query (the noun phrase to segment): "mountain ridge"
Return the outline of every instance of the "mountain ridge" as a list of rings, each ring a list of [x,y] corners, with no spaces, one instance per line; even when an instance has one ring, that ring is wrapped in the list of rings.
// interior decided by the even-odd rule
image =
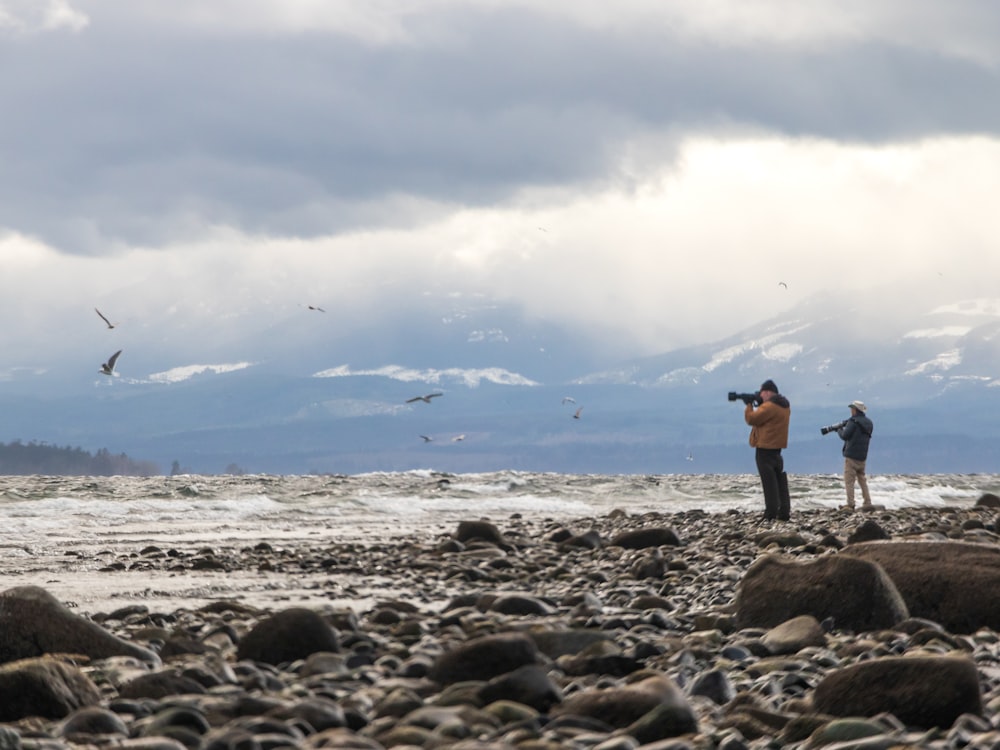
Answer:
[[[789,460],[796,457],[800,471],[838,471],[838,441],[820,438],[818,427],[841,420],[850,400],[865,399],[876,424],[872,468],[905,472],[995,471],[992,442],[1000,433],[990,416],[1000,401],[1000,300],[986,298],[952,301],[919,300],[887,310],[880,299],[838,306],[834,296],[821,296],[717,341],[591,367],[600,357],[562,327],[526,319],[515,309],[481,303],[475,314],[443,316],[435,327],[433,305],[399,323],[383,322],[392,335],[369,330],[348,345],[324,346],[320,338],[276,343],[277,356],[254,358],[233,356],[215,363],[158,368],[149,375],[134,374],[123,356],[121,377],[100,380],[90,389],[55,388],[26,396],[27,382],[0,382],[7,438],[121,450],[168,467],[174,461],[204,474],[235,464],[251,472],[278,473],[393,471],[425,467],[455,472],[521,468],[572,473],[752,472],[740,404],[727,403],[726,392],[753,390],[766,378],[775,379],[794,406]],[[399,361],[378,361],[388,339],[408,341]],[[430,404],[405,402],[427,389],[445,394]]]

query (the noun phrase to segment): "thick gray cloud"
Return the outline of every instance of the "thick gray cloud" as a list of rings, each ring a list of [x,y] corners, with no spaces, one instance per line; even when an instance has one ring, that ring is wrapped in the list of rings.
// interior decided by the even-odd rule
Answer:
[[[381,44],[333,30],[293,34],[156,24],[113,3],[88,8],[88,25],[0,40],[0,93],[5,112],[0,121],[0,226],[42,238],[63,251],[96,253],[119,244],[154,245],[199,234],[213,224],[278,235],[311,236],[419,220],[421,213],[376,210],[381,201],[404,195],[439,204],[486,206],[505,202],[527,187],[591,189],[616,179],[623,153],[636,140],[711,130],[750,129],[793,136],[876,143],[948,134],[995,133],[1000,126],[999,69],[931,49],[873,38],[841,38],[807,47],[767,39],[731,45],[659,26],[626,34],[576,23],[526,7],[440,6],[413,22],[416,41]]]
[[[110,353],[94,305],[118,319],[131,366],[153,372],[199,363],[264,361],[274,339],[302,335],[301,348],[331,347],[331,367],[350,360],[330,343],[421,310],[459,327],[476,310],[515,310],[591,342],[593,356],[651,353],[730,334],[829,289],[846,304],[857,295],[942,296],[943,302],[990,295],[1000,264],[994,195],[1000,191],[997,82],[1000,71],[1000,6],[975,0],[672,1],[650,0],[426,0],[418,5],[388,0],[0,0],[0,316],[22,322],[0,333],[10,369],[62,371],[80,361],[87,376]],[[331,311],[305,320],[330,326],[301,328],[306,302]],[[400,348],[386,337],[387,364]]]

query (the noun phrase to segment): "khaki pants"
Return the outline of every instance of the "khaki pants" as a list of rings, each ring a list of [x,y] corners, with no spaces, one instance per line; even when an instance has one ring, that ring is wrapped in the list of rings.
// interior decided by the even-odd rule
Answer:
[[[860,486],[865,507],[872,504],[866,477],[865,468],[866,462],[849,458],[845,458],[844,475],[844,479],[848,506],[854,507],[855,503],[855,481]]]

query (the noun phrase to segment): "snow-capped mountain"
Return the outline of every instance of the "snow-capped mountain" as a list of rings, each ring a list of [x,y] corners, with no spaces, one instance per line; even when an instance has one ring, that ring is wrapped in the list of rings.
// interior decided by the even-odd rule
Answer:
[[[613,473],[753,472],[740,403],[727,402],[726,392],[755,390],[764,378],[773,378],[793,403],[792,442],[787,455],[793,472],[838,472],[839,440],[821,437],[818,427],[845,419],[847,402],[864,399],[876,426],[871,471],[922,472],[998,471],[995,446],[1000,430],[1000,298],[887,305],[879,298],[842,300],[824,296],[718,342],[602,366],[583,336],[492,303],[443,314],[433,306],[351,328],[307,333],[277,324],[266,353],[233,343],[216,363],[162,363],[150,358],[147,373],[139,356],[121,361],[122,374],[82,388],[31,388],[30,372],[0,383],[6,438],[125,452],[131,457],[210,474],[235,464],[248,471],[281,473],[340,472],[429,468],[451,471],[510,469]],[[431,391],[443,394],[428,402],[410,400]]]

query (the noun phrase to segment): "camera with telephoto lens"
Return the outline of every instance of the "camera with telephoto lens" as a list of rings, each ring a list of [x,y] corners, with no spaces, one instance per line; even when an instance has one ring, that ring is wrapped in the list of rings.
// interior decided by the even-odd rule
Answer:
[[[762,402],[760,396],[760,391],[752,393],[746,393],[728,392],[728,400],[732,402],[740,400],[749,405],[749,404],[760,405]]]
[[[826,435],[831,432],[835,432],[839,430],[846,425],[848,420],[845,420],[841,422],[836,424],[823,427],[820,427],[821,435]]]

